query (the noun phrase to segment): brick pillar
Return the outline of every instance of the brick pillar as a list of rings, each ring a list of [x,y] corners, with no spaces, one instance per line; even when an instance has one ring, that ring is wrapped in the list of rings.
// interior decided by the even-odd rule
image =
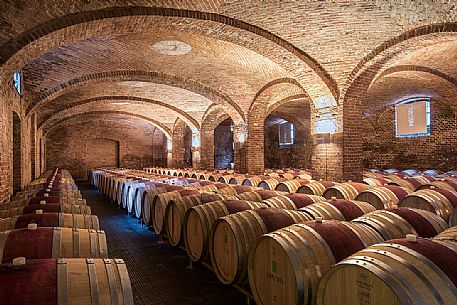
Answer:
[[[264,120],[257,119],[255,120],[249,121],[248,130],[248,135],[246,141],[246,167],[247,173],[255,175],[262,175],[264,172],[264,131]]]
[[[200,156],[201,160],[200,161],[200,165],[202,169],[213,170],[215,161],[214,160],[214,130],[205,130],[201,131],[201,139]]]
[[[172,146],[172,167],[177,168],[181,168],[183,167],[185,162],[184,157],[185,157],[184,150],[184,133],[180,133],[175,131],[173,131]]]
[[[311,166],[312,165],[313,178],[336,181],[340,181],[343,179],[342,164],[342,151],[343,153],[342,140],[343,136],[342,133],[331,134],[328,141],[322,141],[320,136],[316,134],[312,135],[313,141],[313,150]]]

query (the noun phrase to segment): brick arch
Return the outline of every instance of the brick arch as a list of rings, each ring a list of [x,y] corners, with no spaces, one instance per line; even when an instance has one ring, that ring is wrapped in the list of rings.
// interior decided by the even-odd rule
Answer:
[[[218,104],[222,105],[231,116],[234,121],[241,122],[245,122],[244,114],[240,107],[228,96],[204,84],[173,75],[154,71],[134,70],[118,70],[114,71],[108,71],[85,75],[62,83],[52,88],[38,96],[27,108],[27,113],[33,112],[41,105],[63,94],[84,86],[89,84],[102,83],[108,81],[142,81],[168,85],[187,90],[203,96]]]
[[[46,125],[47,122],[52,121],[53,117],[58,115],[75,107],[86,104],[94,102],[103,101],[132,101],[154,105],[159,105],[167,108],[174,112],[194,131],[201,129],[199,123],[192,117],[189,114],[178,108],[166,103],[150,99],[138,97],[130,96],[101,96],[78,101],[77,103],[65,108],[58,111],[49,116],[39,127],[42,125]]]
[[[53,124],[48,126],[44,125],[40,127],[43,131],[44,137],[53,129],[66,122],[72,119],[79,118],[84,119],[85,116],[94,114],[101,115],[119,115],[129,117],[140,120],[145,121],[163,132],[167,138],[167,139],[171,139],[172,131],[168,127],[157,121],[153,119],[140,115],[132,113],[120,111],[90,111],[86,112],[80,113],[65,117]]]
[[[251,104],[249,109],[248,116],[254,112],[260,111],[259,107],[260,108],[267,106],[268,109],[275,101],[270,101],[270,96],[273,92],[280,91],[279,87],[281,86],[294,93],[285,93],[285,95],[296,95],[301,94],[305,96],[310,100],[312,100],[305,90],[297,80],[289,78],[280,78],[272,81],[264,85],[256,94]]]
[[[372,85],[376,83],[376,81],[388,75],[395,73],[409,71],[414,71],[426,73],[434,75],[445,80],[457,88],[457,79],[451,76],[436,69],[419,65],[397,65],[388,68],[384,70],[377,76],[372,80],[368,88],[369,90]]]
[[[231,118],[225,111],[223,108],[215,104],[212,104],[206,111],[202,118],[201,130],[214,130],[221,122],[230,117]]]
[[[393,102],[408,98],[425,97],[435,98],[440,95],[443,98],[455,95],[457,92],[457,80],[451,76],[438,70],[431,68],[418,65],[401,65],[390,67],[382,71],[371,83],[367,90],[368,96],[361,105],[365,116],[367,108],[371,108],[372,112],[376,112],[381,110],[376,110],[379,106],[383,107],[382,101],[374,105],[373,102],[373,96],[377,96],[376,92],[383,91],[376,87],[378,81],[382,81],[384,77],[390,76],[396,74],[405,79],[407,84],[411,82],[419,84],[416,86],[423,89],[425,92],[419,92],[409,89],[404,92],[412,92],[408,95],[400,98],[391,99]],[[442,102],[445,103],[457,114],[457,103],[453,103],[453,99],[449,99]],[[423,75],[426,75],[430,85],[423,84]],[[405,72],[407,77],[403,77]],[[394,88],[393,92],[397,92]],[[413,78],[417,76],[417,79]]]
[[[430,42],[440,37],[442,33],[452,33],[457,32],[457,23],[440,23],[419,27],[406,32],[383,43],[361,60],[351,73],[341,94],[343,109],[343,157],[341,167],[342,179],[362,180],[363,163],[360,157],[363,151],[362,130],[362,125],[357,123],[362,119],[362,101],[373,81],[387,69],[387,65],[395,58],[404,55],[409,45],[417,43],[422,39],[425,41]],[[411,69],[418,72],[421,68],[413,65]],[[439,77],[443,73],[430,73]],[[421,69],[428,73],[433,72],[433,70]],[[454,81],[443,75],[447,81]],[[390,69],[402,69],[394,66]]]
[[[90,35],[88,29],[83,25],[88,23],[103,20],[107,20],[115,23],[117,18],[134,16],[142,20],[146,16],[158,16],[180,18],[187,18],[205,21],[209,21],[229,26],[258,35],[283,48],[298,58],[311,68],[321,81],[322,90],[328,91],[337,101],[339,93],[337,83],[323,67],[313,58],[308,54],[291,43],[272,33],[259,27],[234,18],[215,13],[196,11],[183,9],[133,6],[127,7],[114,7],[91,11],[80,12],[67,15],[44,23],[23,33],[17,37],[6,42],[0,48],[4,51],[0,57],[0,66],[10,61],[16,61],[16,65],[21,66],[30,59],[49,50],[49,46],[45,47],[40,45],[40,40],[52,33],[55,34],[66,28],[72,28],[72,32],[59,36],[67,38],[62,44],[72,42],[79,39],[85,35]],[[20,53],[19,51],[23,51],[18,58],[12,60],[15,54]],[[99,31],[103,31],[105,27],[100,27]],[[20,58],[21,55],[26,58]],[[78,28],[75,26],[82,25]]]
[[[364,57],[356,66],[351,72],[346,83],[345,88],[349,87],[355,80],[357,75],[366,68],[370,61],[374,60],[376,57],[385,51],[412,38],[423,36],[436,33],[457,32],[457,22],[452,22],[448,23],[438,23],[426,25],[412,29],[401,34],[386,41],[382,44],[377,47]],[[342,99],[345,94],[341,94]]]
[[[303,89],[296,81],[289,79],[280,79],[268,83],[259,91],[252,103],[248,115],[248,135],[246,149],[246,168],[249,174],[262,174],[264,171],[264,121],[269,114],[278,107],[287,103],[293,100],[309,97]]]
[[[184,121],[179,118],[177,118],[174,124],[172,132],[172,167],[178,168],[187,167],[186,152],[187,154],[185,139],[188,126]]]

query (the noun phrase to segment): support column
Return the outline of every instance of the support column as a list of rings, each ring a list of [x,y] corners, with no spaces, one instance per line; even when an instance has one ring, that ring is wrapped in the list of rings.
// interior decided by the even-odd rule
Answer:
[[[264,165],[264,119],[257,119],[249,122],[248,131],[248,135],[246,141],[246,167],[247,173],[254,175],[263,175],[265,170]]]
[[[209,170],[213,170],[215,162],[214,157],[215,152],[214,143],[214,130],[205,130],[201,132],[201,137],[200,158],[201,156],[200,164],[202,169]]]
[[[175,168],[180,168],[184,167],[185,162],[184,141],[184,130],[181,132],[180,128],[179,130],[175,130],[173,131],[172,144],[172,167]]]

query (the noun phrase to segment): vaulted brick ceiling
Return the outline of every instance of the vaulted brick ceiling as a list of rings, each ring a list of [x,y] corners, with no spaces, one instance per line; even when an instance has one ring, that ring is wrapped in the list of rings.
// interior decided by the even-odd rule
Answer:
[[[337,100],[364,66],[373,67],[373,74],[379,76],[375,82],[366,84],[364,105],[374,111],[387,105],[393,99],[409,90],[440,95],[455,92],[448,79],[443,92],[433,88],[441,85],[445,78],[455,79],[457,75],[456,58],[455,33],[439,33],[401,43],[400,35],[418,27],[440,22],[457,20],[457,10],[450,1],[427,2],[405,1],[400,9],[391,7],[388,1],[348,1],[344,2],[298,1],[156,1],[137,0],[127,1],[115,0],[2,1],[0,5],[0,63],[5,64],[1,72],[8,77],[14,69],[23,66],[26,92],[24,109],[36,111],[39,125],[50,126],[72,115],[122,113],[134,119],[141,116],[158,122],[167,128],[171,128],[178,117],[193,127],[199,128],[206,110],[215,102],[238,123],[246,119],[252,103],[265,85],[283,79],[296,81],[298,86],[290,92],[287,85],[275,87],[276,92],[268,93],[266,102],[278,101],[302,94],[311,106],[321,97],[332,97]],[[164,40],[179,40],[193,47],[189,53],[179,56],[164,55],[152,50],[151,45]],[[419,66],[442,73],[445,77],[423,77],[424,71],[411,70],[407,72],[395,71],[410,66]],[[381,98],[374,98],[383,92],[393,92]],[[405,86],[398,88],[397,82],[404,82]],[[453,32],[450,28],[442,32]]]

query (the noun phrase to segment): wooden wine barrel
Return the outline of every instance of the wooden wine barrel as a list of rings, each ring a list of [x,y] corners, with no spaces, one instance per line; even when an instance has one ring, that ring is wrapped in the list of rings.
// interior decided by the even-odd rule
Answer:
[[[161,234],[163,230],[164,226],[164,221],[165,213],[168,203],[172,200],[181,197],[185,197],[193,195],[197,195],[200,194],[200,191],[193,189],[183,189],[180,190],[158,194],[154,196],[152,206],[152,215],[151,213],[152,221],[152,227],[157,234]]]
[[[352,182],[340,183],[342,184],[335,185],[329,188],[324,191],[323,197],[330,199],[333,197],[340,199],[353,200],[359,193],[367,190],[373,187],[362,183]]]
[[[448,220],[452,212],[457,205],[457,193],[441,189],[427,189],[425,190],[421,190],[404,197],[398,204],[399,207],[408,207],[421,209],[433,212],[441,217],[446,220]]]
[[[16,229],[27,228],[29,223],[36,223],[40,227],[61,227],[70,228],[91,229],[100,230],[98,217],[94,215],[78,214],[52,213],[44,213],[42,214],[30,214],[14,217],[0,219],[0,232]]]
[[[220,281],[226,284],[243,284],[247,282],[247,264],[248,254],[250,249],[258,238],[264,234],[286,227],[295,223],[311,220],[311,217],[302,212],[290,210],[286,210],[274,208],[258,209],[248,210],[233,214],[217,219],[213,226],[210,237],[210,255],[213,269]]]
[[[457,208],[456,208],[450,213],[449,217],[448,222],[449,227],[452,227],[457,226]]]
[[[237,200],[237,198],[233,197],[216,194],[201,193],[201,194],[178,198],[171,200],[167,206],[165,213],[165,231],[167,235],[169,243],[173,246],[177,246],[182,240],[183,226],[184,221],[186,212],[192,207],[198,205],[216,201],[225,200]]]
[[[457,245],[457,226],[453,226],[443,231],[433,238],[434,241],[439,241],[445,243],[452,243],[455,245]]]
[[[390,208],[385,210],[379,210],[368,214],[353,220],[355,222],[362,223],[372,227],[382,235],[385,240],[388,240],[398,238],[402,238],[409,234],[412,234],[423,237],[432,237],[443,231],[448,227],[445,221],[434,213],[422,210],[409,208]]]
[[[230,179],[231,179],[238,176],[243,176],[240,174],[230,174],[228,175],[222,175],[218,178],[217,182],[228,184],[230,184]]]
[[[189,256],[192,261],[198,261],[207,259],[209,255],[208,250],[209,235],[213,224],[218,218],[246,210],[256,208],[267,207],[263,203],[238,200],[221,200],[223,201],[218,201],[191,207],[186,213],[184,223],[184,245]]]
[[[127,268],[123,260],[119,259],[96,259],[70,258],[54,259],[47,259],[27,260],[24,265],[15,266],[10,264],[0,265],[0,283],[0,303],[7,305],[22,305],[67,304],[72,305],[76,304],[109,305],[113,304],[124,305],[133,305],[133,296]]]
[[[244,180],[246,179],[246,176],[244,175],[234,175],[233,177],[229,179],[229,184],[234,185],[242,185]]]
[[[285,178],[281,178],[277,177],[279,178],[271,178],[261,181],[258,185],[258,187],[262,188],[265,190],[275,190],[278,184],[287,180]]]
[[[371,212],[375,211],[375,208],[370,204],[365,202],[352,200],[338,199],[332,199],[332,200],[315,203],[307,206],[300,209],[300,211],[304,212],[311,216],[313,219],[317,219],[317,217],[321,217],[323,219],[327,219],[342,220],[350,221],[356,218],[364,215]]]
[[[267,190],[256,190],[254,191],[242,193],[236,196],[238,199],[242,200],[251,201],[255,201],[260,202],[267,199],[278,196],[281,194],[280,192]]]
[[[270,207],[292,210],[297,210],[301,208],[318,202],[325,201],[326,199],[320,196],[303,194],[297,193],[288,194],[274,197],[268,199],[262,201]]]
[[[413,191],[414,191],[418,188],[416,187],[420,187],[420,185],[416,186],[409,181],[405,179],[397,178],[396,180],[392,179],[391,178],[391,182],[389,182],[389,185],[394,185],[409,189]]]
[[[41,210],[46,213],[67,213],[80,214],[84,214],[91,215],[91,207],[87,205],[80,205],[58,204],[50,204],[37,204],[25,206],[22,211],[22,214],[35,214],[37,210]],[[18,215],[20,214],[15,214]]]
[[[276,186],[275,190],[290,193],[296,193],[299,187],[307,184],[311,181],[303,179],[302,179],[292,179],[294,180],[289,180],[281,182]]]
[[[99,230],[76,229],[55,227],[53,228],[19,229],[0,233],[0,263],[6,263],[11,262],[14,258],[22,256],[28,259],[53,258],[108,258],[108,252],[105,233]]]
[[[425,304],[429,305],[448,304],[457,304],[457,275],[455,268],[457,261],[457,247],[451,248],[434,241],[421,238],[397,239],[384,243],[375,245],[356,253],[338,264],[323,276],[320,283],[317,304],[324,305],[368,304],[373,305],[396,304]]]
[[[39,204],[43,201],[44,201],[47,203],[60,203],[60,197],[56,196],[48,197],[35,197],[30,199],[29,202],[30,205]]]
[[[260,182],[267,179],[271,179],[269,178],[271,177],[262,175],[260,176],[254,176],[246,177],[242,184],[248,186],[252,186],[257,187]]]
[[[208,178],[208,180],[214,182],[218,182],[219,180],[223,175],[220,173],[212,173]]]
[[[315,304],[317,291],[317,286],[322,275],[338,262],[370,245],[384,241],[372,228],[348,222],[341,222],[333,220],[325,220],[321,222],[311,221],[299,224],[295,224],[260,237],[252,248],[248,261],[248,271],[250,287],[257,305],[300,305]]]
[[[372,177],[370,178],[364,178],[363,181],[365,184],[376,187],[385,185],[389,182],[387,179],[383,178]]]
[[[454,181],[446,180],[436,180],[428,184],[425,184],[418,188],[418,190],[428,189],[432,189],[436,188],[438,189],[442,189],[455,192],[456,190],[457,192],[457,183],[452,182]]]
[[[162,186],[149,189],[144,191],[144,199],[142,202],[142,220],[144,224],[148,225],[152,225],[152,221],[153,201],[155,195],[162,193],[174,191],[183,189],[183,187],[182,186],[170,185],[162,185]]]
[[[419,171],[415,169],[409,169],[401,171],[401,173],[409,176],[413,176],[419,174]]]
[[[142,215],[142,210],[143,202],[147,193],[144,193],[147,191],[151,189],[155,188],[158,183],[152,182],[148,182],[143,184],[143,186],[136,187],[136,191],[134,197],[134,208],[133,208],[135,216],[140,219]]]
[[[145,183],[149,180],[138,180],[134,183],[129,184],[125,197],[125,205],[128,212],[128,213],[132,213],[134,211],[135,205],[135,199],[136,193],[138,188],[146,186],[145,185]]]
[[[301,186],[297,189],[297,193],[303,193],[311,195],[315,195],[322,196],[326,189],[332,187],[337,184],[336,183],[328,181],[314,181],[304,185]]]
[[[411,189],[403,188],[398,186],[390,185],[386,185],[382,187],[377,187],[361,192],[356,196],[355,200],[368,202],[372,205],[377,209],[389,208],[399,204],[397,203],[404,197],[412,193]]]

